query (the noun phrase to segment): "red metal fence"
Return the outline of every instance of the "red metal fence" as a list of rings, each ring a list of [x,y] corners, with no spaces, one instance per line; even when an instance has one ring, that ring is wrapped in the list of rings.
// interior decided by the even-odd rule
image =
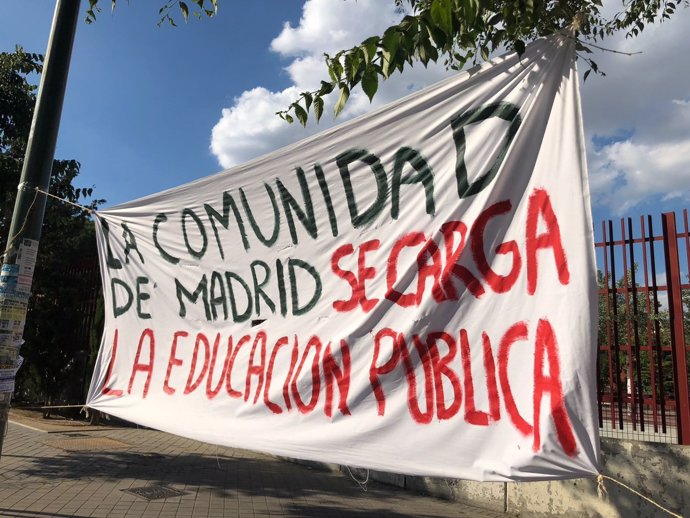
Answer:
[[[660,442],[690,444],[690,411],[688,357],[690,342],[690,228],[687,208],[678,219],[674,213],[663,214],[658,219],[648,216],[635,221],[630,218],[603,222],[595,231],[599,283],[598,374],[598,409],[602,436]],[[99,333],[101,329],[94,329],[94,319],[100,286],[97,262],[91,261],[66,274],[89,279],[89,292],[84,294],[79,324],[75,322],[73,342],[80,344],[79,380],[74,380],[77,391],[71,398],[83,398],[89,354],[90,333]]]
[[[661,442],[690,444],[690,409],[688,363],[688,346],[690,342],[690,287],[688,267],[690,260],[690,234],[687,208],[677,224],[675,213],[662,213],[660,221],[648,216],[634,222],[631,218],[602,222],[599,229],[595,229],[599,287],[598,372],[598,408],[602,436]]]

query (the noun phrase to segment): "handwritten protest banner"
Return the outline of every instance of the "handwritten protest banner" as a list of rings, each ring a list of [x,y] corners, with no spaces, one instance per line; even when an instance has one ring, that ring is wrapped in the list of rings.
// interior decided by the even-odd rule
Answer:
[[[97,222],[106,312],[105,330],[88,398],[88,406],[137,423],[208,442],[297,457],[398,472],[486,480],[520,480],[576,477],[596,473],[599,454],[595,399],[595,271],[578,88],[572,41],[558,36],[532,44],[521,58],[508,55],[309,139],[211,177],[100,212]]]

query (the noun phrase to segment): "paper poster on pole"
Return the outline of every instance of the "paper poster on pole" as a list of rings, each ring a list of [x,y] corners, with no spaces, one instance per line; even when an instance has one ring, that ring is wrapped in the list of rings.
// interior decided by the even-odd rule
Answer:
[[[597,474],[599,450],[595,392],[596,283],[592,231],[577,78],[572,40],[559,36],[531,44],[521,58],[510,54],[311,138],[213,176],[100,212],[96,224],[105,298],[106,324],[87,405],[130,421],[207,442],[282,455],[403,473],[498,481],[570,478]]]

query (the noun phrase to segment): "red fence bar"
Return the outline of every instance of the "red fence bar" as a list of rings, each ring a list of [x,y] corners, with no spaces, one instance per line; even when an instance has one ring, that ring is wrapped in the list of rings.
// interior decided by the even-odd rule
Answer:
[[[658,389],[659,398],[661,402],[661,415],[662,433],[667,434],[667,418],[665,400],[666,402],[663,369],[663,360],[660,323],[657,278],[656,262],[654,248],[654,238],[652,215],[648,216],[649,233],[650,259],[652,271],[653,307],[655,338],[654,342],[656,362],[656,372],[659,384]]]
[[[604,221],[601,225],[603,242],[600,244],[604,249],[602,254],[604,266],[603,278],[605,287],[604,295],[606,300],[606,315],[611,314],[608,286],[609,279],[608,274],[608,264],[606,252],[607,241],[606,226]],[[609,369],[609,374],[611,377],[611,371],[612,365],[610,348],[611,338],[611,326],[608,317],[606,320],[606,346],[604,350],[607,352],[607,365]],[[604,390],[601,381],[601,376],[597,375],[597,381],[599,421],[601,427],[603,424],[603,396]],[[598,343],[599,349],[597,356],[597,373],[600,373],[601,363],[600,358],[601,356],[602,344]],[[613,406],[611,406],[611,420],[613,423]],[[599,296],[601,296],[601,287],[599,291]],[[599,315],[601,320],[603,315]]]
[[[629,355],[630,369],[630,379],[635,381],[631,385],[632,407],[633,417],[639,410],[640,429],[643,433],[645,429],[644,410],[644,396],[642,379],[641,345],[639,335],[639,319],[640,315],[638,309],[636,273],[636,265],[634,255],[634,245],[632,219],[628,217],[628,239],[630,262],[632,266],[630,270],[630,275],[632,294],[633,325],[634,351],[634,355]],[[633,356],[635,361],[634,370],[632,363]]]
[[[623,344],[624,356],[625,360],[622,365],[619,375],[619,379],[622,393],[619,403],[623,410],[627,410],[628,401],[631,403],[631,413],[629,414],[633,429],[637,427],[634,402],[634,398],[629,397],[635,392],[632,390],[633,369],[631,343],[631,323],[633,319],[631,315],[630,304],[630,273],[628,267],[627,246],[628,240],[626,236],[626,231],[624,219],[620,219],[620,226],[621,240],[620,247],[622,258],[623,275],[621,289],[624,298],[625,320],[625,338]]]
[[[675,213],[662,213],[664,243],[671,332],[671,341],[677,420],[679,443],[690,445],[690,396],[688,390],[688,376],[686,352],[683,324],[683,314],[681,284],[680,267],[679,263]]]
[[[688,218],[688,210],[684,209],[683,213],[684,225],[684,237],[686,252],[686,263],[688,266],[689,272],[690,274],[690,232]],[[690,282],[690,278],[688,278],[689,283]],[[686,343],[686,346],[690,345]],[[690,286],[687,287],[690,289]]]
[[[646,318],[646,338],[645,347],[650,367],[650,381],[653,428],[655,433],[659,433],[659,403],[657,385],[657,376],[654,359],[654,344],[655,336],[651,318]],[[642,244],[642,259],[644,275],[644,286],[648,288],[650,284],[649,275],[647,247],[648,242],[654,242],[647,239],[645,223],[645,219],[642,215],[640,218],[640,224]],[[645,307],[647,316],[652,314],[650,295],[650,289],[645,289]]]
[[[615,249],[613,235],[613,223],[610,219],[608,223],[610,240],[609,244],[611,280],[610,290],[613,301],[612,307],[613,327],[613,371],[614,377],[610,380],[612,389],[615,387],[615,402],[618,412],[618,425],[621,430],[624,429],[622,397],[619,332],[618,319],[615,258]],[[611,342],[609,342],[609,349],[611,346]],[[615,418],[613,421],[615,427]]]

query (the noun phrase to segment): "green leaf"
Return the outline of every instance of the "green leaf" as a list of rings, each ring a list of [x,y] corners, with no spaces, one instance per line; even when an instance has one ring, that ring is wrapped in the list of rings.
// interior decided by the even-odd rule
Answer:
[[[318,96],[314,98],[313,105],[314,113],[316,117],[317,122],[319,121],[322,115],[324,106],[324,102],[322,97]]]
[[[326,95],[330,94],[333,90],[334,88],[334,84],[322,80],[321,82],[321,86],[318,92],[320,96]]]
[[[495,26],[499,24],[499,23],[503,21],[503,17],[501,13],[496,13],[488,20],[488,24],[491,25]]]
[[[576,41],[576,50],[579,51],[592,54],[592,50],[588,47],[585,45],[584,45],[578,41],[577,43]]]
[[[434,43],[437,48],[447,50],[447,47],[452,43],[452,39],[443,31],[433,25],[427,26],[427,28]]]
[[[463,7],[465,14],[464,18],[465,22],[473,25],[477,17],[479,9],[479,4],[478,0],[463,0]],[[527,0],[525,1],[531,1]]]
[[[584,73],[583,80],[583,82],[585,82],[592,71],[591,68]]]
[[[506,31],[502,29],[499,29],[493,34],[491,39],[492,45],[492,49],[495,50],[503,41],[506,35]]]
[[[371,102],[378,88],[378,74],[374,68],[368,67],[365,71],[362,80],[362,88],[365,93]]]
[[[534,11],[534,4],[533,0],[525,0],[525,2],[526,12],[531,15]]]
[[[308,92],[304,92],[300,95],[304,98],[306,111],[309,111],[313,98],[312,99],[312,94]]]
[[[393,70],[395,69],[395,65],[393,64],[391,58],[391,54],[386,50],[381,51],[382,63],[382,75],[386,78],[388,78]]]
[[[429,57],[430,60],[435,62],[437,61],[439,56],[436,48],[432,43],[430,40],[426,40],[425,43],[425,48],[426,52]]]
[[[379,37],[375,36],[367,39],[362,42],[362,49],[364,53],[367,64],[371,62],[376,55],[377,47],[378,49]]]
[[[355,47],[352,51],[356,57],[353,61],[354,72],[353,76],[351,80],[351,85],[354,85],[360,82],[367,65],[365,53],[361,47]]]
[[[332,65],[333,61],[327,61],[328,72],[330,77],[332,81],[336,82],[338,81],[338,77],[335,70]]]
[[[291,105],[294,109],[295,115],[299,121],[302,125],[302,126],[306,126],[307,118],[308,118],[307,111],[300,105],[296,102]]]
[[[177,25],[174,20],[170,15],[166,14],[164,18],[160,20],[159,25],[165,21],[167,21],[171,27],[177,27]]]
[[[391,28],[385,31],[382,41],[382,46],[384,51],[388,53],[390,57],[394,58],[398,50],[400,44],[401,36],[396,30]]]
[[[519,54],[517,55],[521,56],[524,54],[525,50],[525,43],[521,40],[515,40],[513,44],[515,51]]]
[[[286,121],[290,124],[292,124],[294,121],[293,117],[287,113],[285,113],[285,117],[284,117]]]
[[[351,84],[355,83],[355,79],[359,68],[360,60],[359,49],[356,48],[346,54],[345,53],[344,64],[344,69],[345,79]]]
[[[89,24],[93,23],[96,19],[96,13],[100,12],[100,8],[97,5],[99,0],[89,0],[89,6],[86,12],[86,16],[85,23]]]
[[[338,54],[328,61],[329,73],[331,78],[334,82],[338,82],[342,79],[343,67],[340,62],[340,58],[343,53],[339,52]]]
[[[433,0],[430,11],[431,18],[435,25],[442,29],[446,34],[451,35],[453,34],[452,16],[451,7],[451,0]]]
[[[337,117],[342,111],[349,97],[349,88],[344,84],[340,84],[340,95],[336,104],[334,108],[334,115]]]
[[[352,68],[352,58],[351,53],[347,53],[345,56],[344,61],[344,65],[343,70],[344,68],[345,79],[351,82],[351,78],[353,74]]]
[[[187,22],[188,21],[189,11],[187,4],[183,1],[179,1],[179,6],[182,12],[185,22]]]
[[[481,56],[484,61],[488,61],[489,59],[489,54],[488,50],[486,46],[481,46],[480,51]]]

